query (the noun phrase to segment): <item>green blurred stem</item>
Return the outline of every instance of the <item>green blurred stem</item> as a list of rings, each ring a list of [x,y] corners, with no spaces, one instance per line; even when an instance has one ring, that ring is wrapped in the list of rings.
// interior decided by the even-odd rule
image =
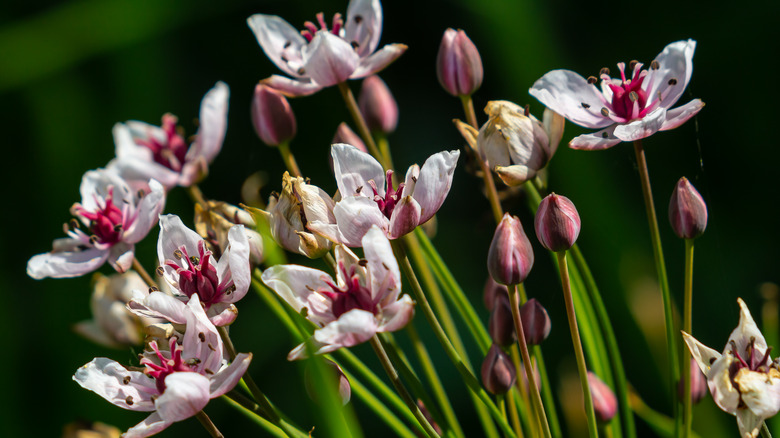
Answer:
[[[349,86],[346,82],[342,82],[337,84],[350,114],[357,126],[359,134],[367,146],[369,151],[382,165],[386,170],[391,168],[391,164],[388,157],[386,157],[380,152],[360,111],[354,96]]]
[[[284,438],[284,437],[299,438],[306,438],[308,435],[288,424],[284,419],[280,419],[279,425],[275,425],[263,417],[260,411],[260,406],[242,394],[238,391],[234,389],[225,394],[223,397],[228,403],[237,408],[249,418],[275,437]]]
[[[676,337],[672,312],[672,304],[659,230],[653,199],[645,154],[641,140],[635,140],[634,146],[646,210],[653,246],[653,250],[658,278],[661,289],[663,303],[670,374],[670,392],[675,422],[679,432],[682,426],[678,399],[676,395],[676,385],[679,378],[679,364]]]
[[[529,392],[527,388],[528,379],[523,379],[521,374],[516,380],[515,385],[516,391],[520,397],[516,403],[517,408],[521,413],[525,414],[526,421],[522,423],[526,428],[529,436],[534,437],[538,436],[539,423],[535,412],[529,398]],[[520,353],[517,345],[513,345],[510,351],[513,364],[518,374],[522,368],[522,374],[526,374],[520,358]]]
[[[201,410],[195,414],[196,417],[213,438],[224,438],[224,436],[217,428],[205,412]]]
[[[516,407],[516,403],[515,398],[518,394],[518,391],[510,390],[507,394],[508,408],[512,425],[515,432],[518,438],[522,438],[524,437],[518,411]],[[518,375],[517,379],[522,379]]]
[[[505,420],[501,413],[484,390],[475,376],[464,364],[464,360],[456,351],[442,328],[425,295],[406,255],[406,251],[403,244],[399,239],[392,242],[393,249],[402,271],[411,285],[418,307],[423,313],[441,345],[471,391],[478,396],[500,428],[508,436],[513,438],[517,437],[511,427]]]
[[[395,388],[405,402],[410,411],[413,413],[418,422],[423,428],[428,436],[434,438],[438,438],[439,436],[427,420],[420,410],[415,401],[404,386],[395,368],[391,362],[381,342],[375,334],[370,341],[373,348]]]
[[[765,421],[762,425],[761,432],[762,437],[767,438],[772,438],[771,432],[770,431]]]
[[[289,141],[285,141],[277,146],[277,150],[278,149],[288,171],[295,177],[302,177],[302,173],[301,173],[293,154],[290,150]]]
[[[389,168],[393,168],[393,162],[391,152],[387,138],[385,134],[377,131],[377,136],[376,140],[378,144],[378,148],[383,157],[386,159]],[[400,176],[403,177],[404,175]],[[395,180],[395,174],[394,177]]]
[[[685,239],[685,252],[684,317],[683,330],[689,334],[692,334],[692,309],[693,269],[694,239]],[[691,378],[690,351],[686,348],[683,353],[683,361],[682,365],[684,390],[683,407],[683,412],[684,438],[689,438],[692,430],[692,421]]]
[[[464,113],[466,117],[467,123],[476,129],[479,129],[478,123],[471,95],[460,95],[460,99],[463,106]]]
[[[566,251],[561,251],[556,253],[561,274],[562,286],[565,300],[567,315],[577,362],[577,366],[582,388],[588,425],[589,435],[592,438],[597,438],[598,434],[597,425],[590,388],[587,378],[587,366],[577,324],[566,259]]]
[[[415,438],[416,436],[398,417],[363,385],[357,378],[349,373],[344,368],[342,370],[350,383],[352,393],[359,398],[372,410],[395,432],[396,436],[407,438]]]

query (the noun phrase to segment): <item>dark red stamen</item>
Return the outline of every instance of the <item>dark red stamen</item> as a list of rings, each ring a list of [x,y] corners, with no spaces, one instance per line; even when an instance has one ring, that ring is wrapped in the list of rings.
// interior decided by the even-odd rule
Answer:
[[[383,198],[379,193],[375,181],[371,180],[367,182],[371,187],[374,193],[373,199],[377,204],[380,210],[386,217],[390,218],[395,207],[402,195],[405,183],[400,183],[397,189],[393,189],[393,184],[392,180],[393,170],[387,170],[386,175],[386,192]]]
[[[156,387],[161,394],[165,391],[165,378],[169,375],[175,372],[190,372],[194,370],[182,359],[182,347],[177,344],[177,339],[174,337],[170,339],[169,347],[170,351],[170,359],[161,353],[155,340],[148,344],[155,352],[160,363],[159,365],[147,358],[141,359],[141,364],[147,367],[143,372],[156,380]]]
[[[161,128],[166,138],[161,140],[152,135],[148,135],[146,139],[136,139],[136,144],[147,147],[152,151],[154,161],[172,170],[179,172],[182,168],[188,147],[184,139],[177,133],[176,128],[177,118],[170,114],[165,114],[162,119],[162,124]]]
[[[198,255],[190,257],[184,245],[179,248],[181,252],[184,267],[172,260],[166,260],[164,264],[174,269],[179,276],[179,289],[189,297],[196,293],[199,297],[201,302],[207,309],[212,305],[220,301],[221,296],[233,291],[233,280],[228,278],[225,282],[220,283],[216,268],[212,262],[213,253],[205,247],[205,241],[198,241]]]
[[[332,301],[332,312],[336,318],[353,309],[359,309],[371,312],[377,314],[377,305],[372,299],[370,290],[366,287],[360,284],[359,276],[354,265],[348,270],[345,268],[344,263],[339,261],[339,269],[345,281],[345,285],[342,288],[330,281],[325,281],[331,290],[318,290],[317,292],[328,298]]]
[[[105,206],[93,212],[85,210],[81,205],[76,207],[77,214],[90,221],[90,231],[97,241],[92,243],[113,244],[117,243],[120,239],[122,228],[124,224],[124,212],[113,203],[113,198],[114,186],[108,187],[108,195],[105,200]]]
[[[319,24],[319,29],[316,24],[310,21],[306,21],[303,26],[307,29],[301,31],[301,35],[309,42],[311,42],[316,34],[320,30],[331,33],[338,36],[343,26],[343,20],[340,13],[334,14],[332,21],[332,29],[329,31],[327,23],[324,18],[324,13],[321,12],[316,14],[317,23]]]

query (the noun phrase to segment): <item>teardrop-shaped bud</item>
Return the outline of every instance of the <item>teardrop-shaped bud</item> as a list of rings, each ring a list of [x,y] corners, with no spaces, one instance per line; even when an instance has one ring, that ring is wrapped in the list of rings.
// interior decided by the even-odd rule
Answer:
[[[493,344],[489,350],[482,364],[481,371],[481,375],[484,387],[493,394],[502,394],[507,392],[514,385],[516,377],[516,371],[510,358],[497,344]]]
[[[575,243],[581,228],[581,223],[579,215],[573,203],[566,197],[552,193],[543,199],[539,206],[535,218],[535,230],[538,238],[542,245],[547,249],[554,252],[564,251],[570,249]]]
[[[349,381],[339,366],[334,362],[325,358],[323,362],[330,370],[333,376],[338,379],[338,391],[343,405],[345,405],[351,400],[351,387]],[[307,394],[315,403],[319,403],[319,401],[313,380],[313,377],[311,367],[315,365],[310,361],[306,366],[304,372],[304,382]]]
[[[516,341],[516,337],[511,307],[508,294],[495,294],[493,307],[490,315],[488,331],[494,343],[504,347],[510,346]]]
[[[596,375],[592,372],[588,370],[587,377],[593,402],[595,414],[600,421],[604,422],[608,422],[616,415],[617,409],[617,401],[614,392]]]
[[[368,153],[367,147],[358,134],[353,131],[346,122],[341,122],[338,126],[332,141],[332,144],[342,143],[351,145],[363,152]]]
[[[254,97],[252,102],[251,111],[253,125],[258,136],[267,146],[277,146],[290,140],[296,135],[296,120],[289,103],[283,95],[269,87],[262,84],[258,84],[255,89]]]
[[[496,295],[501,294],[508,296],[507,287],[496,282],[489,274],[484,287],[483,294],[483,300],[486,307],[488,311],[493,311],[494,301]]]
[[[708,393],[708,387],[705,375],[702,373],[700,368],[694,359],[690,359],[691,374],[691,399],[693,404],[695,404],[702,400]],[[682,378],[678,383],[678,394],[680,400],[684,400],[684,386]]]
[[[449,28],[444,33],[437,57],[437,75],[440,83],[447,92],[454,96],[470,95],[480,87],[483,79],[483,67],[480,55],[476,47],[463,30],[456,30]]]
[[[505,213],[495,232],[488,254],[488,271],[496,282],[507,285],[523,283],[533,266],[534,258],[532,246],[524,231],[520,220],[516,217]]]
[[[708,215],[706,205],[701,195],[684,176],[678,182],[671,196],[669,207],[669,219],[673,229],[677,236],[683,239],[693,239],[702,235],[706,228]]]
[[[520,309],[521,320],[527,344],[532,345],[538,345],[549,336],[551,329],[551,322],[548,314],[545,308],[533,297],[525,303]]]
[[[371,131],[377,131],[387,134],[394,132],[397,125],[399,113],[398,106],[393,96],[384,81],[375,74],[364,79],[359,98],[359,105],[360,111],[365,119],[366,123]]]

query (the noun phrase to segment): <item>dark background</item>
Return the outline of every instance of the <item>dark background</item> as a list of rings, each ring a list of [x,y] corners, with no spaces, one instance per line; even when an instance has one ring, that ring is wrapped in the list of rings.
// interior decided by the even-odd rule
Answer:
[[[111,126],[131,118],[158,124],[163,113],[174,112],[191,135],[201,96],[219,79],[232,87],[226,143],[201,186],[207,197],[238,203],[243,179],[262,169],[270,180],[265,193],[279,189],[283,164],[276,151],[264,146],[255,136],[248,115],[253,86],[260,79],[279,72],[261,51],[244,20],[253,13],[279,14],[298,28],[321,10],[328,16],[346,10],[346,1],[143,1],[130,2],[77,1],[5,2],[0,6],[0,111],[5,156],[2,173],[5,201],[2,229],[0,329],[2,333],[0,432],[2,436],[58,436],[64,424],[79,419],[106,421],[124,430],[144,417],[115,407],[70,381],[75,369],[99,355],[126,362],[133,353],[94,346],[69,330],[76,321],[89,318],[90,278],[33,281],[24,275],[30,256],[49,250],[78,195],[79,182],[84,171],[104,166],[114,155]],[[725,8],[720,4],[626,2],[608,5],[590,2],[465,1],[385,1],[382,44],[394,42],[409,44],[409,51],[382,73],[400,105],[400,125],[389,140],[400,171],[438,151],[463,147],[450,119],[462,117],[459,102],[441,90],[435,75],[435,55],[446,27],[464,28],[484,57],[485,82],[474,97],[480,123],[486,120],[480,109],[490,100],[505,99],[530,107],[539,116],[544,108],[526,93],[532,82],[551,69],[568,68],[586,76],[635,58],[648,63],[668,43],[689,37],[698,40],[693,77],[680,103],[699,97],[707,104],[697,117],[674,131],[658,133],[645,142],[673,296],[681,304],[684,245],[672,233],[665,215],[669,197],[678,177],[687,176],[707,200],[710,216],[707,232],[696,243],[694,334],[718,351],[739,319],[736,297],[742,296],[760,322],[760,284],[778,281],[776,165],[779,153],[771,108],[776,90],[769,62],[777,52],[776,12],[756,8]],[[573,151],[562,145],[549,168],[549,186],[575,202],[584,223],[579,243],[593,269],[617,333],[629,380],[649,405],[666,412],[662,314],[634,154],[628,143],[600,152]],[[439,233],[434,241],[486,322],[481,293],[493,223],[477,179],[460,167],[456,173],[452,191],[439,214]],[[273,402],[300,424],[311,424],[314,407],[306,396],[298,374],[302,366],[284,361],[293,341],[251,292],[240,304],[241,315],[232,331],[238,349],[255,353],[250,371]],[[335,125],[349,118],[338,92],[332,88],[292,102],[300,132],[291,146],[304,173],[330,193],[336,189],[326,161]],[[529,294],[545,303],[553,321],[553,333],[543,349],[553,378],[573,373],[574,365],[560,290],[549,258],[537,247],[537,264],[527,283]],[[479,436],[477,420],[453,369],[419,315],[414,321],[422,330],[468,435]],[[696,408],[695,429],[703,436],[734,436],[735,422],[708,399]],[[244,436],[256,428],[217,399],[206,410],[227,436]],[[172,191],[166,209],[192,222],[191,204],[182,190]],[[367,436],[379,436],[385,428],[356,401],[355,407]],[[161,436],[205,435],[196,421],[188,420],[166,430]],[[138,248],[138,258],[148,266],[155,262],[155,230]],[[533,240],[531,221],[519,197],[504,206],[521,217]],[[381,374],[367,346],[354,349]],[[567,122],[564,143],[584,131]],[[572,398],[568,386],[553,382],[561,399]],[[637,419],[642,435],[650,434]]]

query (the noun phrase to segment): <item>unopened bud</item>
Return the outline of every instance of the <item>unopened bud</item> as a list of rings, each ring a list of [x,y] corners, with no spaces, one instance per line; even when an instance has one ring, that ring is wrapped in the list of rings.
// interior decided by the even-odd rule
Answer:
[[[496,295],[502,294],[508,297],[507,287],[496,282],[492,277],[489,274],[484,287],[483,296],[484,304],[488,311],[493,311],[494,301]]]
[[[277,146],[290,140],[296,135],[296,120],[288,101],[283,95],[269,87],[262,84],[258,84],[255,89],[254,97],[251,108],[252,121],[256,132],[260,139],[268,146]]]
[[[338,379],[338,391],[343,405],[345,405],[351,400],[351,387],[349,381],[339,366],[334,362],[325,358],[323,362],[329,369],[329,373],[333,376]],[[304,370],[304,380],[306,391],[309,396],[315,403],[319,403],[319,401],[313,380],[314,378],[311,368],[315,364],[310,360]]]
[[[538,345],[549,336],[551,329],[551,322],[548,314],[545,308],[533,297],[525,303],[520,309],[521,320],[527,344],[532,345]]]
[[[397,125],[399,112],[397,104],[389,89],[383,80],[376,75],[372,75],[364,79],[359,98],[359,105],[360,111],[365,119],[366,123],[371,131],[377,131],[387,134],[394,132]]]
[[[502,394],[507,392],[514,385],[516,377],[516,371],[510,358],[497,344],[493,344],[489,350],[482,364],[481,370],[481,374],[483,385],[487,390],[493,394]]]
[[[533,266],[534,257],[531,245],[518,218],[505,213],[495,232],[488,254],[488,271],[496,282],[507,285],[523,283]]]
[[[690,364],[691,370],[690,374],[691,378],[691,399],[693,404],[695,404],[702,400],[708,394],[708,387],[705,376],[694,359],[690,359]],[[678,395],[681,401],[684,400],[684,386],[682,378],[678,383]]]
[[[616,415],[617,409],[617,401],[614,393],[601,379],[592,372],[588,371],[587,377],[596,416],[601,422],[608,422]]]
[[[512,345],[516,341],[516,336],[514,328],[514,324],[510,302],[507,294],[499,294],[495,295],[492,311],[490,315],[488,331],[494,343],[504,347]]]
[[[463,30],[456,30],[449,28],[444,33],[437,57],[437,75],[440,83],[445,90],[454,96],[470,95],[480,87],[483,79],[483,68],[481,58],[476,47]]]
[[[671,197],[669,207],[669,219],[673,229],[677,236],[683,239],[693,239],[702,235],[706,228],[708,216],[706,204],[700,194],[686,178],[682,177],[678,182]]]
[[[342,143],[351,145],[363,152],[368,153],[367,148],[361,138],[351,129],[347,123],[343,122],[338,126],[332,141],[332,144]]]
[[[579,215],[574,205],[567,197],[558,195],[552,193],[543,199],[539,206],[535,218],[535,228],[537,236],[542,245],[547,249],[554,252],[564,251],[570,249],[574,244],[579,234],[581,227],[581,223]]]

